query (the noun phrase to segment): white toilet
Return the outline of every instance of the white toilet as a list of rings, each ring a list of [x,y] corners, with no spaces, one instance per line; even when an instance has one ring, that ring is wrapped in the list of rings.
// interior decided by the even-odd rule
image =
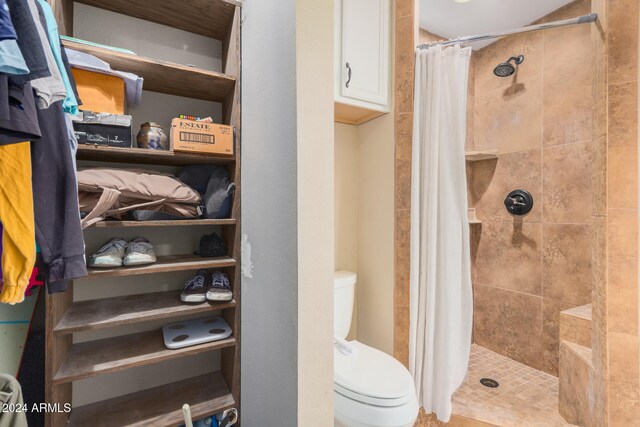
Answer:
[[[344,341],[351,326],[356,280],[356,273],[336,270],[334,280],[334,397],[335,401],[334,422],[335,427],[412,427],[417,419],[419,409],[412,377],[405,367],[396,359],[381,351],[365,345],[357,341]]]

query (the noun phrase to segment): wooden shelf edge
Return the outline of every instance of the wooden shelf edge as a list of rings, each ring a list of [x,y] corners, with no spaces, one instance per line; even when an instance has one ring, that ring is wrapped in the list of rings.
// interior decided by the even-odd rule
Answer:
[[[234,407],[236,403],[228,385],[220,372],[214,372],[118,397],[72,409],[68,425],[72,427],[84,427],[95,424],[98,419],[101,425],[136,427],[169,427],[183,424],[182,411],[182,404],[189,403],[193,419],[201,419]]]
[[[177,255],[172,256],[159,256],[156,263],[142,266],[109,268],[88,268],[88,276],[82,279],[89,279],[107,277],[118,277],[162,273],[178,271],[188,271],[202,269],[208,269],[228,267],[233,267],[237,264],[236,260],[228,256],[216,258],[206,258],[194,255]]]
[[[124,228],[147,227],[170,227],[193,226],[231,226],[236,225],[237,221],[234,219],[231,218],[227,219],[204,219],[182,220],[141,221],[121,221],[109,220],[101,221],[87,228],[87,230],[98,228]]]
[[[140,366],[155,364],[166,361],[191,356],[235,346],[237,342],[233,336],[226,339],[173,350],[165,348],[161,329],[145,332],[73,344],[65,360],[58,370],[52,381],[54,385],[58,385],[96,376],[125,370]]]
[[[148,0],[75,0],[81,3],[140,19],[175,28],[192,33],[220,40],[224,39],[233,23],[233,13],[236,7],[242,7],[242,2],[238,0],[192,0],[186,8],[181,0],[154,0],[153,7],[149,7]]]
[[[113,70],[129,72],[144,78],[143,90],[216,102],[224,102],[228,94],[232,92],[236,82],[236,76],[184,65],[116,51],[108,49],[67,40],[63,40],[63,45],[68,48],[92,55],[110,64]]]
[[[135,148],[109,147],[95,145],[79,144],[76,157],[79,160],[144,164],[173,165],[208,164],[229,164],[235,162],[235,156],[220,156],[182,153],[170,151]]]
[[[92,330],[104,329],[129,324],[145,322],[158,319],[171,319],[199,314],[203,314],[236,307],[235,300],[217,303],[209,302],[192,304],[182,303],[179,295],[180,291],[167,291],[163,292],[150,293],[83,301],[73,303],[53,329],[54,334],[62,335]]]

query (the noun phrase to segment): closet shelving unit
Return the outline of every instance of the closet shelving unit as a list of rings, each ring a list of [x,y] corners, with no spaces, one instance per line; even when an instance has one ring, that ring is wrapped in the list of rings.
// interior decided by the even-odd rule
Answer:
[[[222,103],[223,122],[235,127],[235,154],[231,156],[214,156],[121,148],[80,145],[77,160],[154,165],[220,164],[226,166],[236,186],[231,218],[218,220],[152,221],[143,223],[132,221],[107,221],[96,224],[93,228],[158,227],[218,227],[228,247],[228,256],[213,259],[184,255],[158,257],[158,263],[148,266],[112,269],[90,269],[88,278],[106,278],[180,271],[193,271],[203,268],[225,270],[231,278],[234,298],[231,302],[187,305],[181,303],[177,291],[162,291],[139,295],[121,296],[85,301],[74,301],[72,284],[67,292],[47,296],[45,385],[47,402],[64,404],[72,401],[72,383],[77,380],[214,351],[221,352],[221,367],[219,371],[91,404],[72,408],[71,414],[51,413],[46,415],[46,427],[105,425],[114,426],[175,426],[182,423],[181,404],[189,402],[194,419],[202,418],[232,407],[240,408],[240,88],[240,18],[242,2],[235,0],[76,0],[81,3],[220,40],[223,53],[221,73],[65,41],[67,46],[92,54],[111,64],[112,68],[144,76],[144,90]],[[78,343],[72,342],[75,333],[141,323],[161,319],[169,323],[175,319],[220,311],[234,333],[229,339],[176,350],[165,349],[160,329]],[[73,36],[73,0],[50,0],[62,34]]]

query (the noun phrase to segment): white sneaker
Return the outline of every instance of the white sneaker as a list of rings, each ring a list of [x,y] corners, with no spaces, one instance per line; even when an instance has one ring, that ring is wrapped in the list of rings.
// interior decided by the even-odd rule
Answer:
[[[92,255],[88,263],[89,267],[98,268],[106,268],[119,267],[123,265],[123,261],[127,248],[127,242],[120,238],[114,238],[97,251],[96,253]]]
[[[134,266],[152,264],[156,262],[156,255],[152,244],[146,239],[142,237],[137,237],[129,242],[126,249],[126,255],[123,261],[123,266]]]

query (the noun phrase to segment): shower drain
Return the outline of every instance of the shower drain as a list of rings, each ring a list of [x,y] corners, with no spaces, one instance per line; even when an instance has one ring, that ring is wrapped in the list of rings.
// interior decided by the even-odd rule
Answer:
[[[490,378],[482,378],[481,380],[480,378],[480,383],[484,386],[491,388],[495,388],[499,387],[499,383],[495,380]]]

